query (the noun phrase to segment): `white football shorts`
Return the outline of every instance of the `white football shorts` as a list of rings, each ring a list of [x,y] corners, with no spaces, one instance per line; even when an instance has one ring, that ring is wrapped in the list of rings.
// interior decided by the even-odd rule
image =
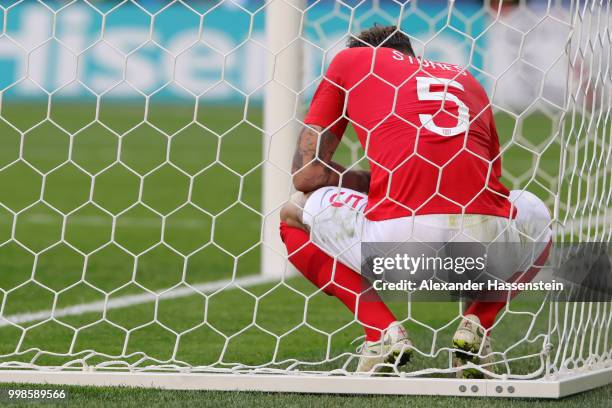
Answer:
[[[302,222],[311,230],[311,240],[324,251],[355,271],[361,272],[361,243],[402,242],[446,243],[451,242],[517,243],[508,247],[515,253],[503,255],[515,262],[507,272],[508,278],[516,272],[526,272],[549,246],[552,237],[551,216],[545,204],[537,196],[527,191],[517,190],[511,191],[509,199],[518,211],[515,219],[486,215],[464,214],[442,214],[413,216],[379,221],[368,220],[363,213],[369,198],[361,193],[347,188],[325,187],[314,191],[305,203]]]

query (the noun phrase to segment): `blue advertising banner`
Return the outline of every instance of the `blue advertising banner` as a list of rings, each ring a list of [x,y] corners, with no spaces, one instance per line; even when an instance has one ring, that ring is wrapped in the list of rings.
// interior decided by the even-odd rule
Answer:
[[[0,88],[7,95],[23,99],[46,97],[52,92],[56,98],[78,98],[93,94],[114,98],[131,98],[143,95],[152,95],[172,101],[196,96],[208,101],[223,103],[232,102],[249,95],[251,99],[260,100],[266,83],[265,8],[258,1],[218,2],[189,2],[190,7],[177,2],[168,7],[146,7],[146,3],[126,3],[116,7],[96,8],[81,1],[64,8],[47,7],[39,3],[26,1],[6,10],[6,35],[0,37]],[[354,2],[358,7],[350,8],[351,2],[320,1],[310,4],[304,15],[305,84],[322,75],[322,58],[327,63],[343,45],[347,36],[373,24],[396,24],[400,15],[402,28],[415,38],[415,50],[426,58],[470,66],[476,74],[483,67],[486,35],[481,35],[489,18],[482,10],[482,5],[475,1],[459,1],[449,21],[446,2],[427,2],[415,7],[408,3],[403,7],[392,1]]]

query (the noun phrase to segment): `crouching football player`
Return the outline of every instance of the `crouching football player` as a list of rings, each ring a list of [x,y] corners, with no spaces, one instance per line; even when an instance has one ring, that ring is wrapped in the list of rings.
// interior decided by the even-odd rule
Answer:
[[[455,65],[424,60],[415,57],[409,38],[394,27],[376,26],[349,40],[348,47],[333,59],[313,98],[298,141],[292,168],[296,193],[281,212],[281,236],[287,248],[289,259],[302,274],[328,294],[337,297],[353,313],[364,328],[366,336],[357,370],[363,372],[379,372],[403,365],[409,360],[412,344],[406,331],[372,289],[363,294],[363,280],[360,274],[361,242],[528,242],[541,243],[536,257],[531,253],[532,245],[516,254],[516,270],[507,280],[530,280],[546,259],[551,237],[551,219],[547,208],[535,195],[525,191],[510,192],[501,182],[501,164],[498,137],[489,100],[483,88],[469,72]],[[492,361],[489,333],[499,312],[507,302],[473,301],[466,310],[453,339],[459,376],[480,376],[480,371],[462,370],[468,360],[485,365]],[[369,160],[371,172],[346,169],[331,160],[350,120]]]

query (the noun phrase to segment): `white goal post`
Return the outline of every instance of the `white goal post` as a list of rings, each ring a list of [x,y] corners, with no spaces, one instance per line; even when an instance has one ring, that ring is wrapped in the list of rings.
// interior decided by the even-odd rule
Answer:
[[[281,278],[287,270],[285,251],[278,232],[278,219],[279,209],[286,201],[292,186],[290,173],[291,159],[300,127],[296,118],[300,114],[303,72],[303,45],[300,39],[303,21],[303,13],[305,4],[303,0],[271,1],[266,4],[266,34],[267,44],[271,54],[268,64],[270,83],[264,100],[264,123],[266,134],[263,156],[267,158],[264,169],[262,194],[264,219],[261,273],[276,278]]]
[[[411,38],[420,61],[442,60],[465,67],[482,83],[490,97],[500,133],[505,184],[513,190],[530,190],[540,196],[553,213],[554,244],[612,242],[612,0],[470,1],[464,4],[418,1],[229,0],[216,2],[176,0],[148,7],[131,0],[104,7],[88,0],[75,0],[54,8],[42,0],[1,7],[5,22],[0,40],[0,108],[1,131],[15,139],[14,157],[0,156],[0,193],[0,259],[0,268],[23,279],[0,276],[0,340],[0,382],[149,387],[172,389],[374,394],[560,398],[612,383],[612,302],[557,302],[552,295],[507,305],[500,315],[496,373],[489,379],[456,379],[449,336],[461,318],[461,304],[421,307],[409,303],[402,323],[416,335],[414,364],[385,378],[354,373],[356,354],[348,336],[354,334],[357,318],[335,318],[346,312],[310,287],[292,267],[278,233],[280,210],[292,193],[291,159],[306,107],[330,60],[349,37],[374,24],[396,25]],[[344,164],[367,164],[359,142],[349,133],[337,151]],[[93,101],[92,117],[71,128],[54,109],[63,104],[78,113],[87,100]],[[81,176],[87,188],[77,205],[65,204]],[[107,240],[89,244],[89,235],[108,225]],[[76,278],[61,285],[53,283],[77,268]],[[83,139],[96,154],[78,156]],[[57,132],[57,140],[44,139],[45,125]],[[66,165],[78,175],[55,176]],[[128,197],[121,197],[131,179],[135,187]],[[35,184],[31,198],[18,188]],[[45,107],[39,119],[34,119],[37,103]],[[149,193],[154,182],[166,195]],[[50,225],[57,222],[57,238],[51,239]],[[175,28],[176,21],[185,21],[184,33]],[[134,157],[128,155],[131,145],[140,149]],[[252,228],[254,239],[239,236]],[[194,106],[183,116],[185,100]],[[120,129],[109,124],[108,117],[124,126]],[[189,135],[191,144],[176,150]],[[178,180],[187,180],[183,196]],[[31,154],[33,142],[43,150]],[[82,228],[73,234],[74,219]],[[206,230],[200,242],[196,232]],[[105,194],[103,181],[111,180]]]

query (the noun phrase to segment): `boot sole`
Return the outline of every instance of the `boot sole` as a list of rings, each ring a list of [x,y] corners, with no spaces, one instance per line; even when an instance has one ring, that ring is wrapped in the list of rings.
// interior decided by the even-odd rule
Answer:
[[[465,351],[465,353],[458,351],[454,353],[454,357],[461,363],[457,365],[464,365],[468,362],[471,362],[477,365],[480,361],[479,357],[467,353],[476,353],[480,350],[475,345],[466,343],[465,341],[453,339],[453,348]],[[485,377],[484,373],[474,368],[466,368],[468,369],[463,369],[457,372],[457,377],[465,379],[484,379]]]
[[[396,350],[391,352],[384,362],[388,364],[394,365],[397,361],[397,368],[401,367],[407,364],[411,360],[412,354],[412,350],[408,349],[402,350]],[[377,374],[381,374],[390,373],[394,372],[393,368],[384,366],[375,372]]]

